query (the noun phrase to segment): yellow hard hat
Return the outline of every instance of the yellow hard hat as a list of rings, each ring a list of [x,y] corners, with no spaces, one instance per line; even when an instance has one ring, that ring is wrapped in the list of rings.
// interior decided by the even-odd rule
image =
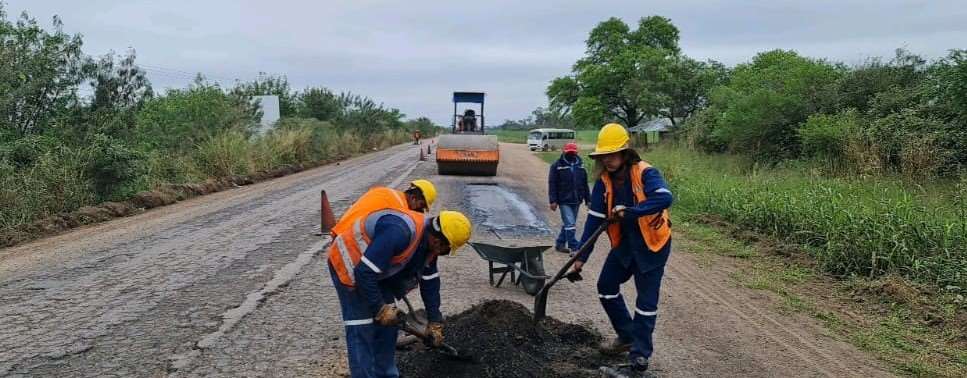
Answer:
[[[603,126],[598,135],[595,150],[589,154],[591,156],[608,154],[624,150],[629,148],[629,136],[627,130],[619,124],[615,123],[610,123]]]
[[[426,201],[428,207],[432,206],[432,205],[436,198],[437,194],[435,187],[430,181],[423,179],[419,179],[411,182],[411,186],[418,188],[421,192],[423,196]]]
[[[455,211],[441,211],[438,220],[439,230],[449,242],[451,249],[450,256],[454,255],[458,249],[468,241],[471,235],[472,227],[470,220],[462,213]]]

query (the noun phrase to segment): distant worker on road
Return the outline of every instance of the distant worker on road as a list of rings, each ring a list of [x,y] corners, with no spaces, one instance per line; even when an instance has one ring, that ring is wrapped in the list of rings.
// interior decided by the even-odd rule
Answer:
[[[588,214],[581,243],[585,243],[591,234],[602,222],[611,221],[607,231],[612,248],[604,263],[597,284],[598,296],[618,337],[611,345],[603,346],[601,352],[616,355],[629,351],[630,366],[619,367],[632,376],[647,370],[653,350],[652,336],[656,322],[660,286],[665,266],[671,250],[671,226],[668,209],[673,201],[672,193],[660,172],[642,159],[629,145],[629,135],[623,126],[612,123],[604,126],[599,133],[595,150],[590,154],[596,162],[594,174],[598,178],[592,191]],[[629,313],[619,286],[633,277],[637,291],[633,316]],[[590,249],[583,256],[579,256],[572,269],[578,273],[594,249]]]
[[[576,237],[576,220],[581,203],[587,204],[590,199],[587,174],[581,158],[578,154],[578,147],[576,143],[566,143],[559,159],[551,164],[548,176],[548,187],[549,205],[551,212],[559,209],[562,221],[562,226],[555,245],[557,251],[567,253],[577,250],[580,246]]]

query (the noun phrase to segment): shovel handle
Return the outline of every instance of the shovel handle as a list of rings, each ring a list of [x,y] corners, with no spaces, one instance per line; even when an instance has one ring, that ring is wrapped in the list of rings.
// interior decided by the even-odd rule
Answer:
[[[547,295],[550,288],[552,286],[563,277],[566,276],[568,271],[577,259],[583,254],[589,251],[589,249],[593,248],[596,241],[600,234],[605,231],[609,224],[608,222],[604,222],[598,227],[578,250],[553,277],[549,282],[544,285],[535,297],[534,314],[534,320],[539,321],[546,316]]]
[[[584,244],[578,250],[565,264],[545,287],[551,286],[565,276],[570,268],[582,254],[593,248],[598,238],[606,229],[609,224],[608,222],[604,222],[594,231]]]

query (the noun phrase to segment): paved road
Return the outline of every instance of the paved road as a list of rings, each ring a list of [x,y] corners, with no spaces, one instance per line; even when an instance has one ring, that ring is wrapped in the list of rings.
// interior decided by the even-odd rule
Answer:
[[[318,191],[326,188],[337,215],[371,185],[401,186],[414,177],[430,177],[441,192],[435,209],[462,209],[475,216],[474,239],[513,238],[515,233],[527,243],[552,241],[540,229],[560,227],[556,216],[542,205],[546,200],[546,165],[519,145],[502,145],[500,174],[495,178],[439,177],[432,162],[418,162],[415,146],[401,146],[268,182],[222,192],[9,249],[0,251],[0,376],[341,376],[347,371],[338,304],[320,249],[324,241],[312,233],[318,225]],[[663,286],[652,375],[672,377],[720,376],[888,376],[866,355],[825,335],[823,329],[806,317],[775,313],[775,297],[733,285],[727,260],[701,265],[685,251],[691,242],[678,236]],[[482,300],[494,298],[512,299],[530,307],[534,299],[514,287],[489,288],[484,263],[467,248],[441,262],[444,314],[455,314]],[[562,320],[591,325],[607,336],[613,335],[598,302],[593,278],[607,252],[607,242],[601,241],[586,268],[587,283],[556,285],[548,305],[549,314]],[[493,194],[471,184],[499,185],[502,205],[472,203]],[[500,227],[504,209],[523,220],[517,227]],[[549,271],[563,263],[565,256],[548,252],[545,263]],[[626,299],[633,300],[635,291],[630,283],[622,288]]]
[[[407,145],[266,183],[235,189],[12,249],[0,250],[0,363],[0,375],[64,376],[201,375],[320,375],[324,347],[339,346],[340,326],[319,315],[339,310],[337,301],[317,254],[322,240],[311,233],[318,226],[318,196],[325,187],[338,213],[367,188],[376,184],[398,184],[417,165],[416,150]],[[244,308],[284,290],[287,295],[256,309]],[[273,290],[265,286],[273,280],[284,287]],[[242,314],[255,309],[235,325]]]

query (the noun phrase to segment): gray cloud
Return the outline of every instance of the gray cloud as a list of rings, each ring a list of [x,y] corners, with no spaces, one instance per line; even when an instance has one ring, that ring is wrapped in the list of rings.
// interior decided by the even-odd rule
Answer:
[[[46,22],[55,13],[64,20],[66,30],[84,34],[86,52],[97,55],[134,47],[157,88],[185,86],[195,71],[228,83],[254,78],[258,72],[285,73],[295,88],[319,85],[366,94],[413,117],[425,115],[441,123],[448,122],[452,90],[482,90],[488,93],[487,115],[491,123],[524,117],[534,108],[547,103],[543,91],[551,79],[567,73],[572,63],[583,54],[583,40],[596,23],[615,15],[633,24],[641,17],[656,14],[671,18],[681,31],[681,44],[686,54],[701,59],[715,59],[731,65],[746,61],[758,52],[775,48],[795,49],[806,55],[853,63],[870,56],[892,56],[894,48],[903,47],[934,59],[952,48],[967,48],[967,10],[962,1],[627,1],[496,1],[440,4],[424,1],[356,1],[334,2],[286,1],[112,1],[106,0],[70,1],[7,0],[7,11],[14,16],[24,10]]]

